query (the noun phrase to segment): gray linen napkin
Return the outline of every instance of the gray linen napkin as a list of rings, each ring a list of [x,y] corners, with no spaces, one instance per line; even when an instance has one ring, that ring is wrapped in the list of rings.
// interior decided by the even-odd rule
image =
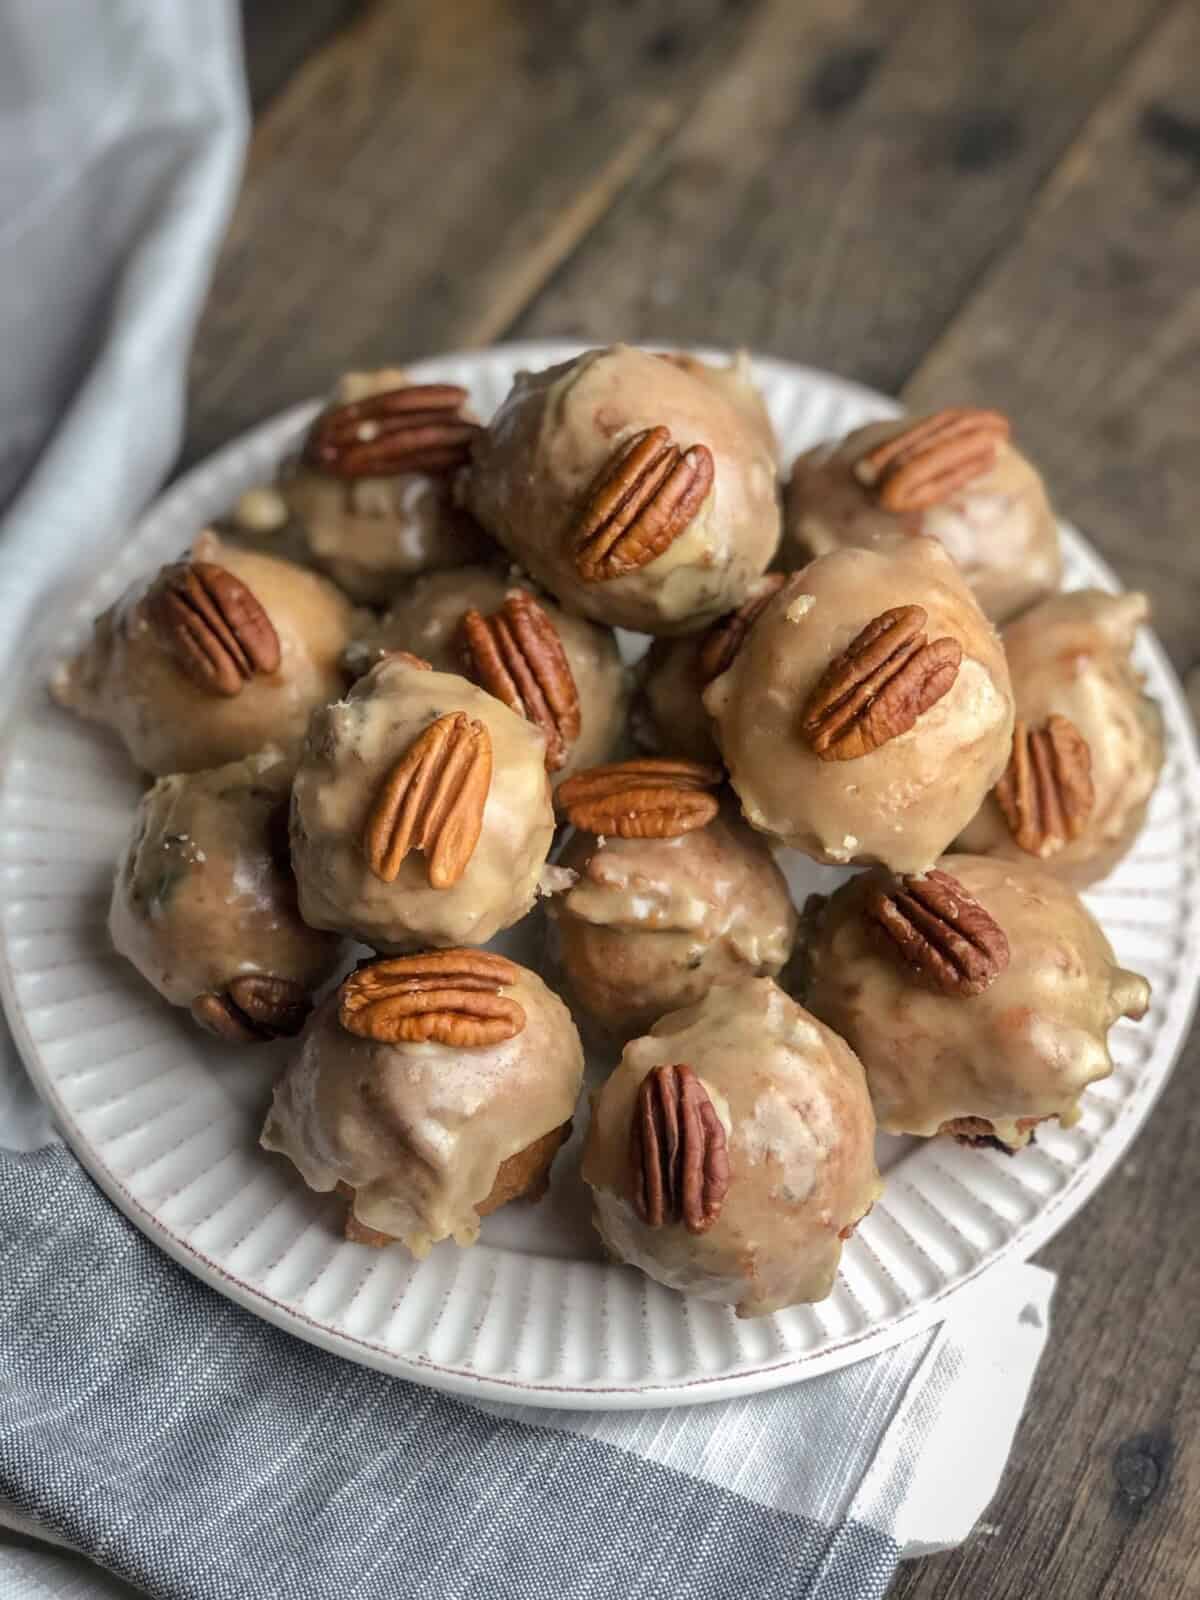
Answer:
[[[471,1406],[346,1363],[293,1339],[220,1298],[159,1253],[103,1198],[56,1136],[0,1028],[0,1522],[59,1544],[0,1541],[0,1592],[19,1600],[126,1594],[126,1582],[159,1597],[503,1597],[796,1596],[849,1600],[884,1594],[899,1557],[964,1539],[994,1492],[1047,1330],[1052,1279],[1029,1266],[991,1274],[938,1327],[875,1359],[773,1395],[657,1413],[574,1413]],[[241,164],[245,117],[235,13],[227,0],[7,0],[0,23],[0,508],[0,665],[39,663],[49,642],[37,633],[68,553],[86,568],[116,541],[162,480],[178,443],[188,343]]]

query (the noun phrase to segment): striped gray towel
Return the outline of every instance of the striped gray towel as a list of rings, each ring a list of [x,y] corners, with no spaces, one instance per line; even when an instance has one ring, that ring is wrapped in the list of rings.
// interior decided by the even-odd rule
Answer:
[[[597,1600],[741,1596],[855,1600],[884,1595],[900,1556],[945,1547],[967,1535],[995,1489],[1045,1336],[1051,1277],[1030,1266],[988,1276],[941,1327],[861,1364],[770,1395],[656,1413],[579,1413],[473,1406],[342,1361],[263,1323],[190,1278],[112,1209],[61,1145],[0,1158],[0,1516],[58,1539],[148,1593],[178,1600],[377,1600],[526,1600],[539,1595]],[[0,1550],[0,1591],[48,1597],[62,1556]]]
[[[570,1413],[473,1406],[343,1362],[258,1321],[186,1275],[116,1213],[54,1136],[6,1039],[0,1035],[0,1524],[0,1592],[9,1600],[144,1593],[173,1600],[403,1596],[411,1600],[783,1596],[854,1600],[883,1594],[901,1555],[950,1546],[967,1536],[995,1490],[1044,1340],[1052,1279],[1029,1266],[994,1273],[959,1300],[946,1324],[868,1362],[772,1395],[665,1413]],[[236,185],[246,122],[232,0],[5,0],[0,30],[0,507],[0,663],[29,639],[63,553],[119,531],[155,491],[178,443],[187,350],[213,252]]]

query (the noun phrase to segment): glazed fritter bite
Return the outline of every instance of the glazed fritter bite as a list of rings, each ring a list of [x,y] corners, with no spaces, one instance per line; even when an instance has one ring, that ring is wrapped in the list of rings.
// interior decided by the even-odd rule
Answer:
[[[418,1258],[443,1239],[468,1247],[478,1239],[480,1217],[515,1199],[541,1199],[554,1157],[568,1133],[582,1081],[583,1052],[569,1011],[535,973],[489,951],[446,949],[362,963],[314,1014],[274,1096],[261,1139],[263,1147],[287,1155],[311,1189],[348,1194],[347,1238],[380,1246],[398,1240]]]
[[[1148,615],[1148,602],[1143,594],[1085,590],[1053,596],[1004,629],[1003,640],[1012,678],[1017,717],[1012,752],[1005,772],[959,840],[957,849],[1019,860],[1034,859],[1079,888],[1108,874],[1128,851],[1141,828],[1164,761],[1163,720],[1157,704],[1146,695],[1131,657],[1138,626]]]
[[[785,496],[785,533],[788,558],[795,564],[845,548],[884,549],[915,535],[936,538],[958,565],[988,619],[1002,623],[1054,591],[1061,581],[1062,566],[1057,523],[1040,474],[1012,442],[1009,420],[998,412],[971,408],[949,408],[929,415],[869,423],[839,441],[825,442],[796,459]]]
[[[599,1031],[622,1039],[644,1030],[665,1013],[696,1002],[714,985],[780,972],[790,956],[797,923],[787,884],[766,843],[741,821],[729,800],[720,806],[711,786],[720,781],[720,771],[682,762],[637,761],[584,774],[558,791],[567,816],[578,825],[558,863],[575,881],[549,903],[554,950],[573,999]]]
[[[856,876],[827,899],[806,907],[804,998],[811,1011],[845,1038],[863,1063],[881,1128],[892,1133],[928,1136],[945,1133],[1015,1149],[1027,1143],[1035,1124],[1053,1116],[1068,1127],[1078,1119],[1081,1093],[1113,1070],[1106,1035],[1119,1017],[1140,1018],[1149,1006],[1149,983],[1119,966],[1101,928],[1069,887],[1035,863],[952,854],[929,873],[894,879],[879,869]]]
[[[626,1047],[621,1063],[599,1092],[585,1147],[582,1175],[593,1191],[594,1221],[610,1253],[670,1287],[735,1307],[739,1317],[756,1316],[825,1297],[832,1288],[844,1242],[882,1190],[874,1158],[875,1121],[861,1066],[846,1043],[797,1004],[768,977],[714,987],[695,1005],[667,1016]]]
[[[115,876],[108,926],[114,946],[170,1004],[188,1008],[197,1022],[216,1035],[234,1042],[255,1042],[298,1032],[310,1010],[313,993],[335,970],[342,944],[336,936],[312,929],[301,920],[288,854],[287,817],[292,767],[276,747],[216,769],[162,777],[142,796]]]
[[[90,643],[54,673],[50,690],[59,704],[116,732],[139,768],[154,775],[196,771],[235,761],[273,742],[294,757],[305,735],[311,712],[341,694],[346,681],[339,661],[356,623],[352,606],[331,582],[290,562],[246,550],[206,532],[197,537],[187,560],[168,564],[149,579],[140,580],[95,621]]]
[[[454,566],[485,558],[490,542],[466,512],[454,502],[453,485],[478,426],[469,409],[466,391],[453,384],[415,384],[402,368],[347,373],[339,380],[297,454],[285,462],[276,483],[252,489],[233,506],[230,529],[239,538],[306,562],[329,574],[354,601],[385,605],[411,576]]]
[[[930,539],[911,539],[889,551],[846,549],[820,558],[787,580],[758,616],[731,664],[703,693],[720,748],[747,821],[769,836],[826,863],[880,862],[898,871],[921,871],[948,847],[1004,770],[1010,747],[1014,709],[1007,665],[999,642],[944,549]]]
[[[486,432],[474,441],[472,465],[464,480],[465,503],[491,535],[568,610],[606,624],[663,635],[691,631],[740,605],[775,553],[780,527],[774,454],[762,428],[723,384],[698,377],[687,365],[620,344],[537,373],[522,372]]]
[[[347,697],[315,714],[293,787],[291,846],[303,917],[313,926],[346,933],[379,950],[398,953],[434,946],[482,944],[527,914],[535,900],[554,830],[543,733],[464,677],[433,671],[412,656],[389,655],[355,685]]]
[[[495,567],[470,567],[420,577],[407,587],[382,618],[373,622],[347,647],[346,664],[352,670],[363,672],[392,650],[407,651],[425,660],[438,671],[462,673],[539,727],[546,736],[546,764],[555,783],[584,767],[607,760],[623,735],[628,705],[628,679],[613,631],[567,613],[528,584]]]

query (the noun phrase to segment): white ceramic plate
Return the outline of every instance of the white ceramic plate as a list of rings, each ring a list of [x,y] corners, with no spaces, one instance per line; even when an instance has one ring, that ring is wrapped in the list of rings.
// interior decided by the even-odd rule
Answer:
[[[214,1045],[155,996],[107,947],[104,924],[112,862],[125,834],[139,785],[114,744],[53,708],[37,684],[11,725],[0,773],[0,979],[12,1027],[29,1068],[75,1151],[103,1189],[154,1240],[207,1283],[274,1323],[341,1355],[444,1389],[490,1399],[611,1408],[706,1401],[792,1382],[879,1351],[941,1316],[950,1296],[999,1259],[1026,1256],[1063,1225],[1122,1156],[1165,1081],[1187,1029],[1200,970],[1200,768],[1187,710],[1160,647],[1146,635],[1137,659],[1166,714],[1169,759],[1142,838],[1117,873],[1089,897],[1124,963],[1153,980],[1154,1005],[1141,1026],[1119,1023],[1113,1036],[1116,1072],[1086,1094],[1082,1121],[1068,1132],[1047,1124],[1034,1147],[1013,1158],[936,1143],[884,1142],[880,1159],[890,1167],[885,1194],[847,1246],[835,1291],[824,1303],[742,1323],[721,1307],[685,1298],[600,1258],[573,1150],[558,1161],[553,1195],[539,1208],[514,1207],[485,1221],[480,1245],[466,1252],[443,1244],[423,1264],[342,1241],[340,1204],[306,1191],[284,1162],[256,1149],[263,1108],[286,1046],[240,1051]],[[244,489],[265,479],[314,413],[305,405],[257,429],[181,480],[152,508],[101,574],[64,605],[58,638],[65,651],[134,575],[174,556]],[[774,360],[755,363],[787,455],[893,409],[889,401],[844,381]],[[424,362],[414,374],[467,384],[481,415],[491,414],[519,366],[539,367],[573,354],[573,347],[547,344],[501,348]],[[1076,533],[1064,529],[1069,584],[1117,587],[1113,576]],[[798,893],[836,881],[837,875],[796,858],[788,865]],[[524,933],[505,946],[520,956]]]

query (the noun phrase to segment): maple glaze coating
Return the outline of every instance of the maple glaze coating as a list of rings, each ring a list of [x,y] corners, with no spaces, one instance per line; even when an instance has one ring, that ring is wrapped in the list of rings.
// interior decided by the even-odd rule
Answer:
[[[757,436],[777,467],[779,456],[778,440],[760,389],[754,379],[750,357],[745,350],[737,350],[728,361],[718,364],[683,351],[660,353],[660,357],[699,381],[712,387],[737,410],[746,424]]]
[[[209,771],[161,777],[141,798],[115,875],[108,924],[114,946],[171,1005],[188,1007],[199,994],[220,992],[237,976],[260,974],[288,980],[309,994],[331,975],[342,945],[337,937],[310,928],[300,919],[294,882],[286,858],[286,815],[292,767],[277,749],[270,747],[255,755]]]
[[[881,1128],[893,1133],[931,1136],[958,1118],[982,1119],[1002,1143],[1012,1149],[1027,1143],[1030,1123],[1055,1116],[1067,1127],[1077,1119],[1079,1097],[1087,1085],[1112,1072],[1106,1034],[1121,1016],[1138,1019],[1147,1009],[1150,989],[1145,978],[1119,967],[1105,934],[1072,890],[1037,864],[955,854],[937,863],[988,911],[1008,939],[1009,962],[982,994],[943,994],[916,979],[866,913],[879,872],[860,874],[830,896],[807,907],[803,933],[806,969],[805,1004],[846,1039],[863,1063]]]
[[[1041,861],[1046,870],[1081,888],[1107,875],[1129,850],[1142,825],[1164,761],[1162,716],[1156,703],[1145,695],[1131,655],[1138,627],[1149,616],[1146,596],[1136,592],[1113,595],[1097,590],[1081,590],[1048,598],[1005,629],[1002,636],[1011,673],[1017,715],[1032,727],[1042,726],[1050,715],[1066,716],[1088,745],[1093,804],[1078,835]],[[1019,847],[992,793],[960,836],[957,847],[970,852],[1027,861],[1035,858]]]
[[[338,1021],[338,992],[331,994],[308,1022],[296,1054],[277,1085],[261,1137],[263,1147],[287,1155],[310,1188],[326,1193],[342,1184],[354,1191],[353,1214],[360,1224],[401,1241],[414,1256],[423,1257],[434,1243],[447,1238],[464,1247],[474,1244],[502,1165],[572,1118],[582,1081],[583,1051],[568,1009],[534,972],[515,966],[515,981],[504,989],[523,1009],[526,1024],[519,1034],[494,1045],[466,1049],[429,1041],[392,1043],[349,1034]],[[546,1175],[544,1170],[525,1174],[527,1188]]]
[[[340,701],[315,714],[294,783],[291,823],[292,856],[304,919],[314,926],[345,932],[382,951],[401,953],[425,947],[482,944],[526,914],[533,904],[553,834],[554,822],[541,733],[490,695],[456,675],[422,670],[397,657],[385,658]],[[433,722],[458,712],[486,727],[492,751],[492,770],[479,839],[459,880],[447,888],[432,888],[425,854],[411,850],[392,881],[384,881],[370,866],[363,844],[367,821],[389,772]]]
[[[1057,525],[1039,473],[1009,440],[999,440],[992,465],[937,503],[918,510],[892,512],[880,505],[878,495],[855,475],[854,466],[869,451],[913,426],[912,417],[869,423],[837,441],[828,441],[801,455],[794,464],[785,493],[785,550],[794,565],[843,548],[886,549],[896,542],[921,535],[936,539],[957,563],[986,616],[998,623],[1006,620],[1057,589],[1063,575]]]
[[[365,670],[389,650],[405,650],[427,661],[438,671],[461,673],[465,670],[461,634],[462,616],[472,607],[487,616],[501,609],[507,595],[516,590],[530,592],[532,587],[495,568],[475,566],[425,575],[407,585],[382,618],[363,629],[347,649],[346,663],[353,669]],[[609,760],[623,734],[628,706],[628,681],[612,630],[564,612],[551,598],[536,596],[558,634],[578,693],[581,717],[580,735],[571,743],[565,763],[551,775],[556,785],[575,771]]]
[[[636,735],[648,749],[708,762],[720,759],[711,719],[703,700],[703,691],[719,672],[712,670],[713,634],[723,632],[737,639],[726,643],[725,651],[739,649],[754,621],[785,579],[783,574],[769,573],[755,580],[739,613],[716,622],[708,629],[679,638],[655,640],[637,670]],[[744,618],[750,607],[754,608],[749,621]]]
[[[229,520],[233,533],[271,550],[277,547],[328,574],[353,600],[374,605],[386,604],[412,575],[457,566],[484,557],[489,544],[479,527],[454,503],[451,474],[410,471],[387,476],[343,478],[319,469],[306,459],[303,450],[285,461],[275,485],[251,492],[236,504]],[[408,386],[412,381],[402,368],[384,368],[342,375],[328,398],[331,408]]]
[[[706,826],[673,838],[629,839],[576,832],[559,859],[559,866],[579,874],[573,886],[549,903],[555,950],[574,1000],[601,1030],[624,1039],[649,1027],[660,1015],[696,1002],[713,984],[779,973],[791,953],[797,923],[787,884],[765,843],[728,808]]]
[[[593,1188],[594,1222],[610,1252],[659,1281],[686,1293],[735,1306],[739,1316],[755,1316],[826,1297],[833,1285],[845,1233],[868,1211],[882,1189],[874,1158],[875,1121],[861,1065],[845,1042],[793,1001],[768,977],[714,987],[695,1005],[666,1015],[644,1036],[631,1041],[597,1098],[584,1151],[583,1178]],[[699,1079],[724,1129],[731,1177],[716,1223],[697,1235],[680,1222],[652,1228],[636,1211],[637,1177],[631,1164],[631,1125],[641,1081],[657,1066],[687,1064]]]
[[[879,861],[900,872],[923,871],[948,847],[1000,775],[1008,758],[1014,716],[1008,670],[998,639],[945,551],[932,539],[912,539],[887,551],[847,549],[820,558],[789,579],[760,615],[729,670],[709,686],[703,697],[744,814],[753,827],[819,860],[838,864]],[[801,727],[808,701],[829,666],[875,618],[904,604],[921,606],[928,615],[924,630],[930,642],[946,637],[961,644],[962,658],[951,686],[908,730],[855,760],[821,760]]]
[[[340,695],[346,682],[339,660],[355,624],[355,610],[331,582],[290,562],[241,548],[206,530],[193,542],[191,558],[223,567],[249,589],[272,624],[281,649],[278,671],[251,676],[234,696],[214,695],[188,676],[154,624],[147,600],[160,576],[139,580],[95,621],[91,641],[52,675],[51,691],[58,704],[114,730],[139,768],[154,775],[197,771],[235,761],[273,742],[295,759],[312,711]]]
[[[465,503],[488,531],[568,610],[600,622],[663,635],[688,631],[741,604],[750,583],[767,567],[778,543],[780,524],[773,454],[760,424],[749,419],[745,402],[735,402],[721,383],[699,379],[685,365],[618,344],[537,373],[520,372],[509,395],[475,448],[473,464],[464,481]],[[638,570],[604,581],[585,581],[577,568],[572,536],[590,489],[615,455],[639,433],[664,426],[681,452],[702,444],[713,454],[714,485],[686,528],[662,553]]]

